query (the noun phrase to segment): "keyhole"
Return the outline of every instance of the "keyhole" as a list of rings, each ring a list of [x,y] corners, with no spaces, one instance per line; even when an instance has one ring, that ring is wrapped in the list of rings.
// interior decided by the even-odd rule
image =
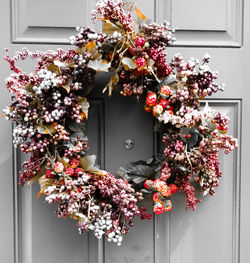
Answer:
[[[131,150],[132,149],[134,145],[134,141],[131,139],[126,139],[124,142],[124,146],[127,150]]]

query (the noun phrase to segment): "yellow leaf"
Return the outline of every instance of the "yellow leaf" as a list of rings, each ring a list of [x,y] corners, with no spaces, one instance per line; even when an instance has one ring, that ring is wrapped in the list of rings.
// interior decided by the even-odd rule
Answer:
[[[66,93],[70,93],[70,86],[68,85],[62,85],[62,87],[68,92]]]
[[[44,191],[46,190],[42,190],[38,193],[37,197],[37,201],[39,199],[42,194],[44,194]]]
[[[87,50],[90,51],[95,48],[96,44],[97,43],[93,40],[87,44],[86,47]]]
[[[144,20],[145,21],[149,19],[136,7],[135,10],[136,10],[137,18],[140,20]]]
[[[97,19],[103,22],[106,22],[107,20],[103,18],[99,17]]]

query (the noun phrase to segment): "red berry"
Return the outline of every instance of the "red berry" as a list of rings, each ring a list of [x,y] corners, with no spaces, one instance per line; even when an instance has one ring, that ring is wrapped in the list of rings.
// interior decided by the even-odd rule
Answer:
[[[165,85],[161,87],[160,91],[160,95],[164,98],[165,98],[171,95],[171,90],[170,86],[166,85]]]
[[[159,215],[163,213],[164,211],[164,207],[161,203],[157,202],[156,204],[155,202],[154,208],[155,209],[153,209],[156,214]]]
[[[173,111],[174,110],[173,106],[168,105],[167,104],[166,109],[169,110]]]
[[[74,171],[74,175],[77,179],[79,176],[79,175],[84,173],[84,170],[81,168],[76,168]]]
[[[74,173],[74,169],[70,167],[67,167],[65,170],[65,174],[69,176],[72,176]]]
[[[172,195],[171,189],[169,187],[165,187],[162,191],[162,195],[166,197],[168,197]]]
[[[145,42],[144,38],[140,37],[138,37],[135,42],[136,46],[141,46],[142,48],[145,44]]]
[[[169,105],[169,101],[165,99],[160,99],[160,100],[158,104],[162,106],[164,109]]]
[[[146,103],[147,105],[152,107],[153,106],[155,105],[157,101],[157,97],[156,93],[152,92],[149,92],[147,95],[146,99]]]
[[[151,112],[151,107],[146,105],[145,104],[144,108],[146,112]]]
[[[176,193],[178,190],[178,189],[177,185],[173,184],[170,184],[169,187],[171,191],[172,194]]]
[[[228,130],[228,127],[226,126],[222,126],[222,128],[220,132],[223,134],[226,134]]]
[[[50,179],[54,177],[54,173],[53,175],[52,170],[48,169],[50,170],[46,170],[46,175],[44,176],[48,179]]]
[[[153,109],[153,114],[156,118],[157,117],[163,112],[163,107],[160,105],[158,104],[154,106]]]
[[[142,71],[144,70],[138,70],[137,68],[133,70],[133,74],[137,76],[142,76],[144,72]]]
[[[135,54],[133,50],[134,47],[130,47],[129,50],[132,56],[136,55]]]
[[[156,202],[160,201],[158,194],[158,192],[154,193],[152,198],[154,202]]]
[[[222,129],[222,126],[219,124],[217,124],[217,129],[220,130]]]
[[[141,57],[140,57],[136,59],[136,64],[138,68],[144,67],[146,65],[146,61],[145,58]]]
[[[191,134],[187,134],[187,138],[190,139],[191,138]]]
[[[144,187],[147,189],[151,188],[153,184],[153,181],[151,180],[146,180],[145,184],[144,182]]]

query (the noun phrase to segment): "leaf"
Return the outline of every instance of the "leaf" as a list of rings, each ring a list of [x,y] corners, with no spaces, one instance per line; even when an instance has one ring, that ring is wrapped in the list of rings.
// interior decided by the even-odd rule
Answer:
[[[85,123],[83,122],[78,123],[74,120],[68,119],[66,121],[66,127],[73,132],[84,132],[85,130]]]
[[[36,129],[38,133],[44,134],[48,134],[53,135],[55,133],[55,129],[53,125],[43,125],[41,122],[40,125],[36,126]]]
[[[135,11],[136,9],[137,19],[139,26],[140,27],[144,24],[149,24],[153,21],[150,19],[148,19],[136,6]]]
[[[136,7],[137,8],[135,8],[138,20],[144,20],[145,21],[149,19]]]
[[[103,59],[99,60],[89,61],[88,66],[90,68],[96,71],[97,72],[108,72],[111,65],[110,61],[109,63],[104,62],[106,61],[105,60],[101,60]]]
[[[53,180],[46,178],[46,177],[44,174],[41,178],[40,176],[39,182],[41,190],[41,191],[45,191],[47,188],[53,184]]]
[[[91,59],[93,60],[97,60],[101,58],[102,56],[103,55],[99,52],[97,51],[99,50],[94,50],[93,52],[92,50],[92,55]]]
[[[140,189],[144,187],[144,182],[148,179],[156,178],[160,170],[160,164],[159,160],[154,157],[153,158],[148,160],[147,162],[141,160],[136,162],[129,163],[124,169],[124,167],[120,167],[116,172],[119,176],[133,184],[135,188]]]
[[[134,60],[130,58],[126,57],[125,56],[122,60],[122,63],[126,71],[127,70],[133,69],[137,68],[137,66]]]
[[[42,194],[44,194],[44,191],[46,190],[42,190],[38,193],[37,197],[37,201],[39,199]]]
[[[40,177],[42,177],[45,173],[46,171],[45,166],[42,166],[38,172],[37,171],[36,175],[29,180],[28,183],[29,187],[31,185],[36,181],[40,179]]]
[[[61,67],[63,67],[68,66],[66,64],[58,60],[56,60],[52,62],[56,65],[56,66],[60,68]]]
[[[80,166],[85,172],[89,172],[97,175],[101,175],[102,176],[107,174],[107,172],[103,170],[101,170],[97,167],[95,166],[96,156],[94,155],[87,155],[80,159],[79,160]]]
[[[171,86],[175,84],[176,82],[176,76],[174,75],[170,75],[168,76],[159,83],[156,88],[159,90],[160,90],[162,86],[167,85]],[[173,93],[173,89],[171,89],[172,91]]]
[[[87,51],[89,51],[93,50],[96,46],[96,42],[93,40],[87,44],[86,47]]]
[[[115,31],[116,32],[122,32],[124,31],[109,20],[101,18],[97,18],[100,20],[105,23],[104,24],[104,25],[102,29],[102,32],[106,33],[108,35],[113,35]]]
[[[60,70],[58,66],[57,66],[53,63],[51,63],[51,64],[47,66],[47,68],[49,71],[54,72],[58,74],[60,73]]]
[[[107,95],[111,96],[112,94],[112,92],[116,85],[119,81],[119,76],[117,73],[111,77],[109,82],[105,87],[103,90],[103,94],[108,88],[109,94]]]
[[[78,218],[73,218],[79,220],[83,222],[88,222],[88,218],[82,213],[75,213],[75,216]]]
[[[172,85],[176,83],[176,76],[174,75],[169,75],[165,80],[165,84],[170,85]]]
[[[70,141],[73,143],[75,143],[79,137],[82,141],[88,141],[87,135],[86,137],[83,132],[76,132],[78,133],[74,133],[70,135]]]
[[[82,47],[80,47],[74,51],[78,54],[82,54],[83,53],[83,49],[85,48]]]
[[[189,147],[193,147],[196,146],[202,137],[197,129],[193,127],[193,128],[190,129],[186,127],[185,127],[181,129],[181,135],[180,133],[181,140],[187,143]],[[184,139],[183,135],[187,135],[189,134],[192,136],[189,138],[185,137]]]
[[[180,164],[177,164],[176,167],[181,171],[186,173],[190,173],[191,171],[184,166]]]
[[[66,93],[70,93],[70,85],[62,85],[62,87],[68,92]]]
[[[87,120],[88,118],[88,110],[90,106],[89,101],[88,103],[87,98],[82,98],[78,99],[78,102],[81,107],[82,111],[84,114],[86,118]]]
[[[107,53],[112,53],[114,51],[115,47],[113,44],[107,42],[103,42],[101,47],[104,52]]]

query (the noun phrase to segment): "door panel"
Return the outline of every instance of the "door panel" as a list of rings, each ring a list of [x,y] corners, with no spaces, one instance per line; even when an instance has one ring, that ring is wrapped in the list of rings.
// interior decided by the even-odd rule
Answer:
[[[195,212],[185,210],[184,196],[180,194],[175,195],[172,200],[174,208],[170,213],[155,217],[150,221],[136,221],[134,227],[125,238],[121,247],[96,239],[92,233],[79,235],[75,221],[58,219],[54,212],[54,207],[45,203],[43,197],[37,200],[38,184],[21,188],[17,186],[18,169],[24,156],[12,149],[11,125],[4,120],[0,121],[1,134],[0,139],[1,146],[0,159],[2,186],[0,193],[2,208],[0,223],[0,262],[31,263],[47,262],[52,263],[63,262],[88,263],[142,262],[157,263],[194,263],[221,262],[244,263],[249,261],[250,254],[248,242],[250,236],[249,221],[250,180],[248,175],[249,151],[250,144],[248,138],[250,105],[249,86],[250,26],[250,1],[245,1],[243,10],[243,0],[204,1],[200,0],[137,0],[139,7],[145,14],[159,22],[165,19],[169,20],[176,29],[177,43],[168,49],[168,59],[172,58],[174,54],[180,52],[185,58],[194,57],[201,58],[206,52],[211,55],[211,68],[219,70],[219,80],[228,83],[225,92],[216,95],[209,101],[214,108],[228,114],[231,119],[230,133],[239,139],[241,148],[227,156],[221,155],[223,177],[215,197],[203,197]],[[129,98],[125,98],[116,93],[110,98],[106,95],[102,95],[102,89],[107,81],[107,76],[98,75],[96,79],[96,89],[91,95],[91,106],[87,128],[89,139],[89,152],[97,154],[97,162],[101,167],[113,172],[122,165],[132,161],[149,158],[156,150],[161,141],[156,142],[152,131],[153,121],[150,114],[143,111],[143,103]],[[1,22],[1,58],[5,47],[9,47],[10,53],[21,49],[24,43],[29,50],[41,50],[61,48],[70,49],[68,37],[74,33],[74,26],[90,26],[90,12],[95,0],[82,1],[74,0],[70,1],[4,0],[1,4],[0,12]],[[4,108],[10,97],[4,86],[3,80],[9,75],[7,63],[2,61],[0,74],[3,87],[0,98],[0,108]],[[134,147],[130,150],[125,149],[123,144],[126,139],[133,139]],[[32,71],[33,63],[29,61],[25,64],[27,71]],[[145,200],[143,204],[150,208],[152,205],[150,200]],[[96,29],[101,27],[97,24]]]
[[[160,22],[165,19],[170,22],[172,26],[176,29],[176,36],[177,40],[175,44],[177,46],[212,46],[223,47],[221,46],[230,47],[241,47],[242,43],[243,26],[242,13],[243,0],[222,0],[218,1],[214,0],[209,1],[203,0],[160,0],[156,1],[156,20]]]

